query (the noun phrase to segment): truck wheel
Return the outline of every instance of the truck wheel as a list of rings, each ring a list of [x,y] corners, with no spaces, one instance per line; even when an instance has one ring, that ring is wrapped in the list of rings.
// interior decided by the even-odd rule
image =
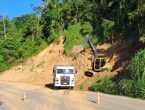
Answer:
[[[75,87],[70,87],[70,90],[73,90],[74,88]]]
[[[55,86],[52,87],[54,88],[52,89],[57,90],[57,87]]]

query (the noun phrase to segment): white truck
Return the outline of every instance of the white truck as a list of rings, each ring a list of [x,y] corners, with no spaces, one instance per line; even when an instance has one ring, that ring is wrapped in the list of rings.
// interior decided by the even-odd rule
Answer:
[[[75,82],[75,74],[76,72],[74,67],[73,66],[65,65],[55,65],[53,68],[53,84],[54,88],[61,87],[68,87],[72,89],[73,89]]]

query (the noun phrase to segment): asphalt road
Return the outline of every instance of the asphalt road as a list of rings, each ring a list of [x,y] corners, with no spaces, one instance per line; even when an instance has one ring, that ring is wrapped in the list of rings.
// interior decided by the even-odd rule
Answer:
[[[4,82],[0,82],[0,110],[145,110],[145,101],[137,99],[127,98],[128,97],[115,96],[103,94],[101,92],[100,96],[101,102],[100,104],[96,104],[96,100],[97,94],[92,92],[86,92],[76,91],[65,89],[55,90],[45,87],[33,85],[16,83]]]

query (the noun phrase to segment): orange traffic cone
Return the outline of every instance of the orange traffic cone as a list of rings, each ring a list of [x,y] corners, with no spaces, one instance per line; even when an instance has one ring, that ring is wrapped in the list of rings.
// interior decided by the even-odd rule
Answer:
[[[22,100],[24,100],[24,102],[27,98],[26,92],[24,92]]]
[[[100,104],[101,103],[100,96],[99,92],[98,91],[97,96],[96,104]]]

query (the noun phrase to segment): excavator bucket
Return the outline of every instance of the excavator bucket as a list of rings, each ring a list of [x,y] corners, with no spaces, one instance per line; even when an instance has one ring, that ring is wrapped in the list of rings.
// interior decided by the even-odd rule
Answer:
[[[78,46],[74,46],[72,52],[73,53],[79,53],[84,50],[84,46],[82,45],[76,45]]]

